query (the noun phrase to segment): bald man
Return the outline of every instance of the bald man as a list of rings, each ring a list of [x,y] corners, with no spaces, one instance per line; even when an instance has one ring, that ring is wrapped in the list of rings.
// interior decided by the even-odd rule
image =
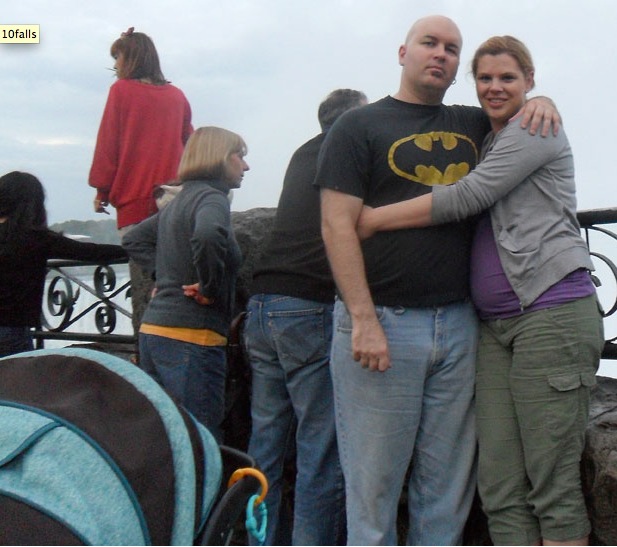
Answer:
[[[452,184],[476,166],[483,139],[491,127],[478,107],[442,105],[443,97],[456,78],[463,40],[455,22],[443,16],[431,16],[416,21],[397,53],[402,75],[397,93],[341,117],[330,131],[322,149],[316,182],[321,188],[322,233],[339,296],[334,309],[334,331],[331,360],[339,450],[346,485],[348,545],[397,545],[396,515],[401,492],[407,477],[409,520],[408,545],[459,545],[475,490],[475,465],[476,443],[473,406],[477,321],[469,296],[469,261],[473,223],[469,221],[425,228],[378,233],[360,244],[355,228],[362,206],[379,206],[426,194],[437,184]],[[535,132],[542,122],[543,134],[547,134],[552,120],[558,117],[550,100],[536,99],[529,102],[522,123]]]

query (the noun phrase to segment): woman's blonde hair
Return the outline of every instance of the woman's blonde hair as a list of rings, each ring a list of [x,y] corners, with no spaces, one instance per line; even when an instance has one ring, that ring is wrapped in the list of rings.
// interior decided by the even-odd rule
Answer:
[[[186,144],[178,169],[178,180],[183,181],[199,179],[218,180],[224,179],[226,163],[231,154],[238,153],[244,156],[247,152],[247,147],[243,138],[233,132],[219,127],[210,126],[199,128],[191,135]]]
[[[524,75],[531,78],[531,87],[535,86],[534,75],[535,70],[531,54],[525,44],[516,38],[511,36],[506,35],[504,36],[493,36],[479,46],[474,55],[472,62],[472,73],[475,78],[477,74],[479,59],[485,55],[493,55],[505,54],[509,55],[516,61]]]

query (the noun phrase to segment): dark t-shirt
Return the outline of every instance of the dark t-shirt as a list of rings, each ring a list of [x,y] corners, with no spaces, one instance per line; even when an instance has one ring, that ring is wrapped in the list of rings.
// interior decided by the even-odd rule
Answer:
[[[319,189],[313,185],[316,170],[318,154],[326,133],[321,133],[298,148],[293,155],[287,169],[271,235],[260,259],[255,267],[253,275],[252,293],[279,294],[327,303],[334,301],[335,289],[321,235]]]
[[[315,184],[361,198],[366,205],[375,207],[401,201],[428,193],[433,185],[454,183],[477,165],[483,138],[490,129],[487,118],[477,107],[415,105],[387,97],[365,107],[346,113],[331,128],[321,150]],[[418,229],[408,229],[378,233],[362,243],[367,278],[374,302],[378,305],[413,307],[443,305],[469,297],[469,262],[473,220]]]

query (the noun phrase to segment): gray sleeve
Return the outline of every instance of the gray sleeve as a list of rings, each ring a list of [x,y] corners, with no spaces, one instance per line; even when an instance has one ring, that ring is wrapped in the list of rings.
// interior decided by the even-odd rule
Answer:
[[[196,269],[199,281],[201,294],[209,298],[215,298],[222,285],[222,279],[226,272],[227,255],[229,251],[231,226],[230,213],[230,205],[226,196],[218,192],[213,192],[201,201],[195,211],[194,229],[190,239],[194,265]]]
[[[158,225],[159,214],[155,214],[131,228],[131,230],[122,237],[122,246],[125,250],[131,259],[141,266],[149,275],[153,277],[155,272]]]
[[[489,208],[519,185],[525,182],[530,175],[559,155],[568,144],[562,128],[556,137],[552,134],[543,138],[539,133],[533,136],[516,121],[506,126],[496,137],[481,163],[472,171],[454,184],[446,186],[434,186],[433,191],[432,218],[435,224],[457,221],[477,214]]]

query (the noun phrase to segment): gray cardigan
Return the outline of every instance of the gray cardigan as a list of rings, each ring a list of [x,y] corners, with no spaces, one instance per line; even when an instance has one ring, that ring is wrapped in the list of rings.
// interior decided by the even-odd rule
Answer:
[[[232,317],[236,277],[241,261],[241,254],[232,229],[227,185],[218,181],[187,181],[175,198],[158,213],[140,223],[124,236],[122,244],[129,256],[156,279],[156,294],[151,300],[143,316],[143,322],[161,326],[209,329],[227,336]],[[214,300],[211,305],[202,305],[183,294],[182,285],[189,285],[199,283],[200,294]]]
[[[576,217],[576,205],[573,156],[567,138],[562,127],[557,136],[532,136],[516,122],[511,122],[498,133],[487,136],[483,148],[484,159],[473,171],[453,185],[433,187],[432,219],[436,224],[460,220],[489,208],[493,231],[501,263],[508,279],[519,299],[522,309],[530,305],[546,290],[571,272],[579,268],[594,269]]]

